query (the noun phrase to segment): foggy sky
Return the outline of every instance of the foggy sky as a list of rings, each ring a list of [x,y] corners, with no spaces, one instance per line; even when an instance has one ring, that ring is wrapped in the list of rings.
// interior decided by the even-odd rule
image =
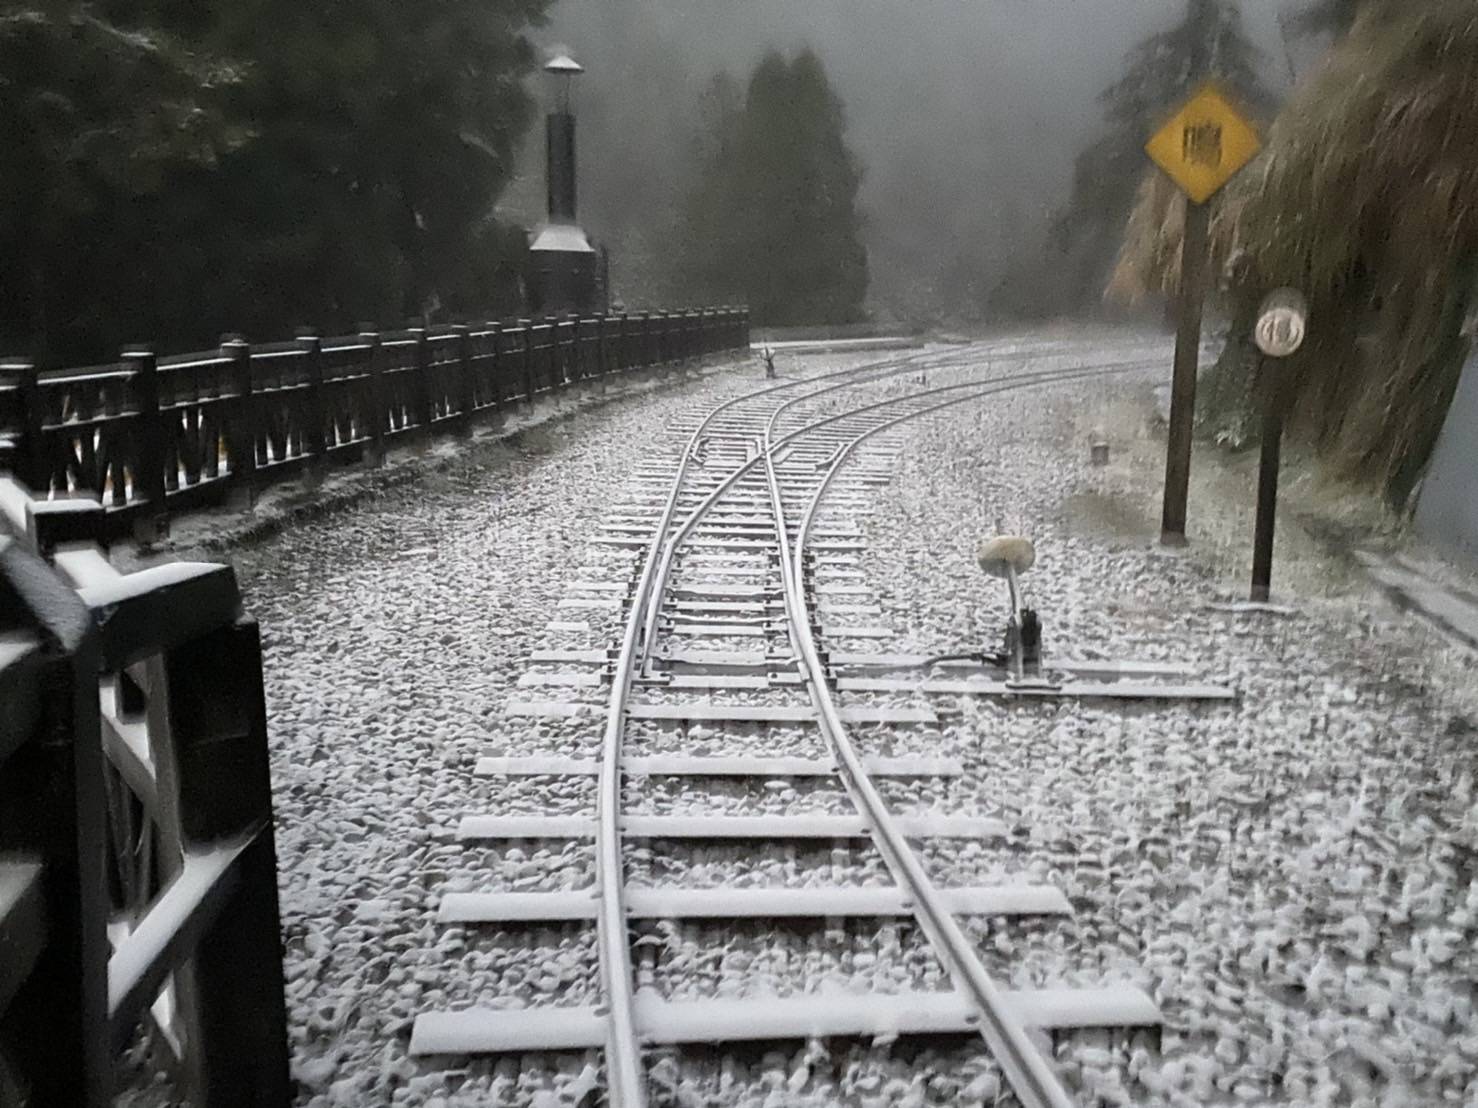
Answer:
[[[1125,52],[1147,34],[1175,23],[1185,0],[558,0],[549,26],[535,36],[542,46],[566,45],[588,69],[579,83],[581,216],[588,229],[617,247],[628,239],[656,250],[662,211],[671,207],[702,85],[721,68],[742,80],[766,49],[815,48],[848,109],[850,143],[866,167],[862,193],[873,279],[870,301],[905,314],[922,299],[947,299],[966,279],[988,286],[1011,251],[1034,248],[1051,211],[1067,196],[1074,154],[1099,133],[1098,92],[1117,76]],[[1243,17],[1248,34],[1266,53],[1265,80],[1280,91],[1288,84],[1288,64],[1275,17],[1299,0],[1244,0]],[[525,176],[542,174],[540,129],[521,163]]]

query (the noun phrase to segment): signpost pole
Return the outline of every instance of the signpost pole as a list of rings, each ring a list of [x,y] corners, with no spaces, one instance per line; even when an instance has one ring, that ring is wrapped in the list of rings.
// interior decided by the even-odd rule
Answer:
[[[1308,324],[1308,307],[1304,296],[1295,289],[1283,288],[1270,293],[1261,304],[1254,330],[1254,340],[1262,356],[1258,364],[1257,385],[1264,399],[1250,599],[1255,603],[1265,603],[1269,599],[1284,410],[1289,396],[1289,387],[1279,361],[1297,352],[1303,344]]]
[[[1283,420],[1280,389],[1276,387],[1265,388],[1261,442],[1250,599],[1254,602],[1265,602],[1269,600]],[[1269,359],[1262,358],[1259,367],[1259,380],[1268,381]]]
[[[1161,545],[1184,546],[1193,433],[1196,382],[1201,334],[1209,211],[1207,205],[1187,198],[1183,237],[1179,299],[1179,316],[1174,359],[1162,519]]]
[[[1207,203],[1256,153],[1261,145],[1255,130],[1210,81],[1193,94],[1148,141],[1145,152],[1178,185],[1186,197],[1179,295],[1179,315],[1175,349],[1160,544],[1167,546],[1184,546],[1193,431],[1195,395],[1206,281],[1209,214]],[[1200,54],[1192,59],[1191,72],[1201,72]]]

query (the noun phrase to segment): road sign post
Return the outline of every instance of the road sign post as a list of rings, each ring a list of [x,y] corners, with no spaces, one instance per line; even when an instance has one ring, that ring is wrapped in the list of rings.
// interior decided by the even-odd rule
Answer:
[[[1208,83],[1195,92],[1145,146],[1150,157],[1187,195],[1182,248],[1178,322],[1172,383],[1161,540],[1164,545],[1184,545],[1193,432],[1195,395],[1204,297],[1209,213],[1205,203],[1256,154],[1261,145],[1255,130],[1214,85]]]
[[[1204,296],[1205,259],[1209,214],[1204,204],[1188,204],[1185,217],[1181,266],[1178,319],[1172,378],[1161,536],[1161,545],[1184,546],[1192,448],[1195,400]]]
[[[1259,367],[1259,379],[1263,384],[1264,400],[1250,600],[1261,604],[1269,600],[1284,407],[1287,391],[1278,362],[1295,352],[1302,344],[1305,335],[1307,310],[1303,296],[1292,289],[1280,289],[1269,295],[1260,306],[1253,339],[1263,355]]]

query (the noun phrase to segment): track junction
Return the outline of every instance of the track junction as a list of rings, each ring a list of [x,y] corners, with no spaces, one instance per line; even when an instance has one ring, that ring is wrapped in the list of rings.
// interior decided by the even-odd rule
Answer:
[[[466,813],[455,834],[468,847],[551,839],[594,843],[595,882],[549,892],[446,891],[437,914],[447,926],[506,928],[592,926],[597,932],[599,983],[588,1004],[501,1008],[479,1005],[422,1011],[415,1021],[409,1050],[426,1058],[600,1050],[610,1103],[637,1106],[653,1100],[644,1057],[654,1048],[681,1046],[721,1052],[736,1043],[801,1038],[975,1035],[1018,1102],[1032,1107],[1074,1104],[1049,1062],[1051,1034],[1085,1028],[1155,1029],[1162,1018],[1153,999],[1135,987],[1007,989],[994,980],[959,920],[1068,916],[1072,905],[1050,884],[949,887],[931,878],[921,841],[1005,841],[1013,829],[994,816],[890,804],[888,791],[901,783],[947,779],[963,771],[953,751],[926,752],[930,731],[958,697],[1225,700],[1234,693],[1172,664],[1023,656],[1018,635],[1002,652],[964,643],[960,656],[940,659],[876,650],[893,632],[867,622],[879,612],[860,566],[871,493],[888,482],[904,424],[1012,392],[1142,371],[1158,364],[1150,351],[1038,370],[1026,356],[967,347],[906,355],[741,394],[669,428],[669,448],[631,473],[547,628],[556,642],[577,641],[589,631],[588,614],[620,615],[620,640],[612,646],[556,645],[535,651],[505,715],[565,727],[588,738],[588,755],[486,753],[474,771],[486,778],[595,779],[595,804],[575,814]],[[819,983],[783,997],[682,983],[660,963],[664,930],[687,926],[733,929],[861,927],[895,934],[900,920],[915,924],[939,968],[934,988],[875,991]],[[649,873],[665,867],[653,854],[674,856],[679,871],[717,845],[790,855],[827,846],[844,859],[873,851],[889,883],[816,882],[804,876],[787,886],[634,880],[633,858]],[[1012,573],[1012,627],[1022,616]],[[798,784],[826,803],[801,802]]]

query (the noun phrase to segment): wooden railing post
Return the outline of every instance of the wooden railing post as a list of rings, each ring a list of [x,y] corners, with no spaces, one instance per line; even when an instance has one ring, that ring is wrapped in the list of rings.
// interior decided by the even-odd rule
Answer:
[[[388,421],[387,400],[384,384],[384,366],[385,356],[379,331],[365,330],[359,334],[360,340],[368,345],[366,385],[362,399],[362,417],[365,422],[365,432],[369,441],[369,457],[372,465],[379,466],[384,464],[386,454],[385,437]]]
[[[251,507],[255,496],[256,450],[258,423],[252,376],[249,344],[238,338],[222,340],[220,349],[222,357],[229,362],[227,375],[233,395],[227,426],[227,446],[230,466],[229,481],[232,491],[231,500],[239,507]]]
[[[165,652],[164,663],[170,742],[177,785],[177,814],[186,852],[246,841],[221,905],[201,935],[191,961],[199,1037],[192,1050],[204,1105],[273,1108],[291,1103],[278,896],[259,629],[254,622],[242,620]]]
[[[548,328],[549,335],[545,361],[548,382],[551,390],[563,387],[568,381],[564,368],[564,361],[560,346],[560,326],[558,318],[552,315],[546,315],[542,321]]]
[[[167,455],[166,430],[159,406],[159,387],[156,358],[152,350],[134,349],[123,352],[122,361],[128,367],[136,406],[133,435],[132,474],[135,502],[142,502],[134,523],[134,535],[137,542],[146,546],[161,541],[168,536],[168,517],[165,468]]]
[[[49,496],[50,477],[44,434],[44,413],[38,386],[38,371],[34,364],[26,360],[14,359],[0,363],[0,372],[15,379],[19,423],[19,439],[15,473],[37,499]]]
[[[323,399],[323,371],[321,338],[313,333],[298,336],[296,341],[303,363],[303,379],[306,386],[306,398],[301,410],[303,423],[301,430],[303,450],[306,455],[306,474],[308,483],[316,484],[321,480],[325,463],[325,413]]]
[[[569,344],[569,355],[567,359],[567,380],[572,383],[581,381],[587,376],[584,364],[584,353],[581,343],[581,331],[579,314],[571,313],[568,321],[570,333]]]
[[[610,319],[608,315],[602,314],[594,317],[594,349],[593,354],[595,362],[594,371],[598,379],[600,395],[605,396],[607,389],[606,379],[609,369],[609,351]]]
[[[96,634],[88,612],[75,593],[19,542],[0,542],[0,613],[5,631],[34,637],[38,649],[0,662],[0,673],[14,665],[25,679],[5,673],[7,698],[0,736],[0,898],[20,888],[22,896],[0,907],[10,945],[0,947],[0,1024],[8,1060],[18,1066],[32,1105],[101,1108],[113,1104],[108,1029],[108,957],[103,760],[100,734]],[[0,1103],[12,1104],[0,1086]]]
[[[410,333],[415,343],[411,391],[412,405],[412,416],[423,435],[429,435],[433,420],[428,336],[425,328],[411,328]]]
[[[476,384],[472,364],[470,328],[463,324],[457,324],[452,327],[455,335],[454,341],[456,346],[460,421],[464,430],[470,431],[476,404]]]
[[[505,400],[503,381],[504,357],[501,349],[503,332],[501,325],[496,321],[490,321],[484,325],[488,333],[485,380],[487,381],[490,404],[489,422],[494,428],[502,425]]]
[[[534,368],[533,337],[533,323],[531,319],[519,319],[521,329],[522,369],[524,382],[525,400],[527,406],[533,407],[536,388]]]

